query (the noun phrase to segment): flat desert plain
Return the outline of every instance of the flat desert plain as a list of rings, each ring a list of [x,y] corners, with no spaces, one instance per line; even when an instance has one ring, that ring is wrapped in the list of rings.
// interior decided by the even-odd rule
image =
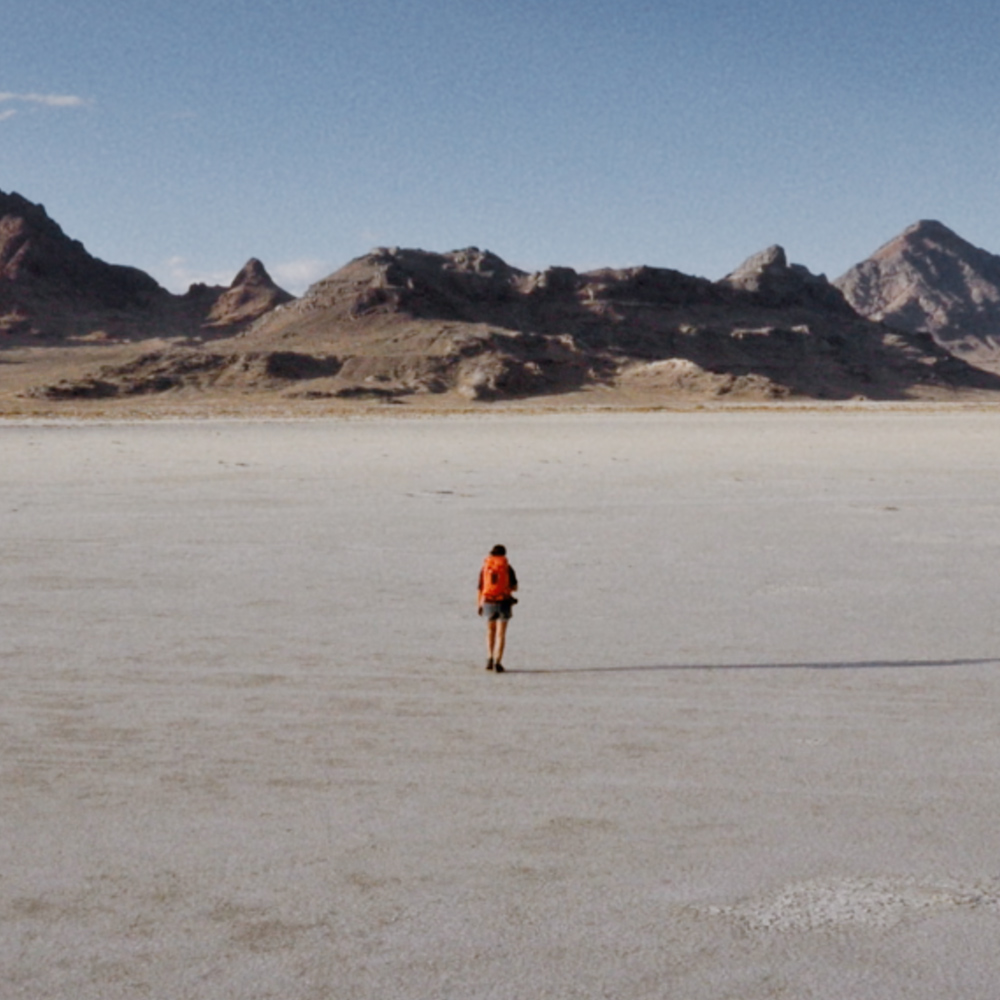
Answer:
[[[7,423],[0,427],[3,628],[0,637],[0,995],[6,1000],[423,1000],[876,998],[996,1000],[1000,912],[1000,411],[868,408],[849,410],[397,417],[302,421]],[[482,556],[503,541],[522,584],[502,677],[487,673],[474,585]]]

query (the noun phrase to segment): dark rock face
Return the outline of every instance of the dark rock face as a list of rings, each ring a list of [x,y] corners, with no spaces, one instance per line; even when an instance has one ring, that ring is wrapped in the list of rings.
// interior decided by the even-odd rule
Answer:
[[[81,243],[66,236],[40,205],[35,205],[18,195],[0,193],[0,333],[24,333],[38,337],[80,334],[101,313],[113,321],[125,314],[135,313],[136,318],[164,309],[170,295],[150,277],[137,269],[106,264],[90,256]]]
[[[974,246],[937,221],[921,221],[910,227],[834,282],[848,301],[862,315],[903,331],[926,331],[949,350],[1000,371],[1000,257]]]
[[[41,207],[16,194],[0,194],[0,343],[15,339],[45,342],[84,339],[96,340],[195,337],[219,333],[232,334],[292,297],[275,285],[259,261],[250,260],[228,289],[195,285],[183,296],[172,295],[147,274],[135,268],[108,264],[91,256],[80,242],[69,238]]]

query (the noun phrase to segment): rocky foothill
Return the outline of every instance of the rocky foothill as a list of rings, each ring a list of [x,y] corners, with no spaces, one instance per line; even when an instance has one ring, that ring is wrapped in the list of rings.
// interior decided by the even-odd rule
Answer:
[[[479,401],[598,392],[607,402],[648,405],[687,398],[742,399],[927,399],[1000,392],[1000,376],[968,362],[989,357],[999,333],[1000,259],[970,247],[938,223],[919,223],[833,284],[788,259],[781,247],[771,246],[717,282],[662,268],[642,267],[577,272],[563,266],[529,274],[476,247],[449,253],[382,247],[347,264],[294,300],[273,283],[260,261],[250,260],[228,289],[193,285],[185,295],[172,295],[138,269],[104,264],[64,234],[39,205],[0,192],[0,359],[22,353],[18,397],[46,401],[129,398],[238,399],[245,409],[264,399],[417,401],[431,398]],[[26,382],[23,364],[39,364],[36,384]],[[66,361],[40,365],[41,356]]]

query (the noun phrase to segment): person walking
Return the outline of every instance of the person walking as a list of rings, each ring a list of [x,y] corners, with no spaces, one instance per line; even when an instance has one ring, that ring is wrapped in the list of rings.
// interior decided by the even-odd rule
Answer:
[[[512,616],[512,606],[517,601],[513,595],[518,586],[516,574],[507,559],[505,545],[495,545],[485,559],[479,575],[478,594],[478,612],[487,622],[486,638],[488,657],[485,669],[499,673],[504,672],[502,663],[507,625]]]

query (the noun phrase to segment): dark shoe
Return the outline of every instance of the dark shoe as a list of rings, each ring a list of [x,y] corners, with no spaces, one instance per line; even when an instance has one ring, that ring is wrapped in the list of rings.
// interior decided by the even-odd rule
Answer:
[[[495,672],[500,673],[505,672],[505,668],[503,666],[500,662],[496,662],[493,668]]]
[[[486,671],[494,671],[494,662],[492,658],[488,658],[486,665]]]

